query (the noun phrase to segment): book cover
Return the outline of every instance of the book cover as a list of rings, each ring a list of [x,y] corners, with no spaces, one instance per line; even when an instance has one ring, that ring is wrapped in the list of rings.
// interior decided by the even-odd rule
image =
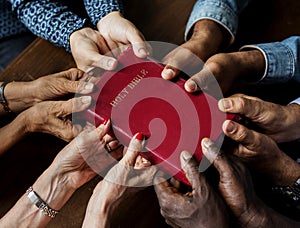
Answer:
[[[151,163],[159,166],[159,168],[173,176],[185,184],[190,185],[181,168],[180,161],[180,154],[184,149],[193,154],[196,160],[200,162],[202,157],[201,140],[206,136],[216,141],[222,134],[222,124],[225,119],[232,119],[236,116],[222,113],[218,109],[217,100],[211,96],[203,92],[196,94],[187,93],[184,89],[185,80],[180,77],[174,81],[168,81],[161,78],[161,73],[164,67],[155,61],[150,59],[139,59],[134,54],[132,48],[129,48],[119,56],[119,66],[117,70],[105,72],[96,83],[97,91],[92,95],[95,105],[81,114],[85,119],[97,126],[106,118],[111,118],[113,133],[123,145],[128,145],[133,135],[138,132],[143,133],[146,137],[146,142],[145,151],[141,152],[141,155],[148,159]]]

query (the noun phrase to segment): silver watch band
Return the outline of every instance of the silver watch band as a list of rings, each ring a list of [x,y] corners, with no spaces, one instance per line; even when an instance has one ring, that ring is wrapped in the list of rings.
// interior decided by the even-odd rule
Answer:
[[[32,185],[26,192],[27,192],[27,195],[30,201],[38,207],[43,214],[48,216],[52,218],[56,218],[54,217],[60,212],[58,211],[53,209],[45,202],[40,198],[38,194],[37,195],[35,191],[33,191]]]

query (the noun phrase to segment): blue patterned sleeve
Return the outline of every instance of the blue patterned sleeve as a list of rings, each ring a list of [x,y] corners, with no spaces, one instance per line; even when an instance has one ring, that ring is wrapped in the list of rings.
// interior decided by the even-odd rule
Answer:
[[[32,1],[20,0],[9,0],[12,4],[13,10],[17,13],[18,17],[26,26],[30,30],[36,35],[50,41],[55,45],[64,47],[68,51],[70,52],[70,44],[69,39],[71,34],[75,31],[85,26],[86,20],[81,18],[77,15],[70,11],[67,6],[63,5],[62,3],[49,0],[36,0]]]
[[[99,21],[99,20],[111,12],[116,11],[123,13],[123,8],[122,1],[120,0],[84,0],[85,7],[88,14],[92,23],[96,26]]]

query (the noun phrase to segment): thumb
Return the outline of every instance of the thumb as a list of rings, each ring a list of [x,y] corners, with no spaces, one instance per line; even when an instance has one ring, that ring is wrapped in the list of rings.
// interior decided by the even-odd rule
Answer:
[[[141,151],[142,151],[144,143],[144,135],[140,133],[138,133],[134,135],[134,136],[131,140],[126,152],[126,153],[120,162],[127,166],[134,166],[137,158],[140,152]]]
[[[204,138],[201,143],[202,145],[202,149],[203,153],[205,156],[212,164],[217,170],[219,173],[221,179],[230,175],[231,175],[232,171],[232,167],[229,160],[228,159],[223,153],[220,153],[220,151],[218,147],[209,139],[208,138]]]
[[[133,49],[135,55],[140,58],[144,58],[148,56],[149,54],[148,45],[147,45],[143,36],[137,29],[138,28],[133,28],[132,32],[128,33],[127,38],[131,45],[132,45]]]
[[[84,97],[73,98],[67,101],[59,101],[60,105],[54,106],[56,107],[54,111],[54,112],[58,113],[58,116],[63,117],[69,115],[69,114],[82,111],[86,109],[90,106],[92,100],[90,96],[82,96]]]
[[[199,177],[198,166],[196,162],[192,157],[192,156],[189,152],[185,151],[183,151],[180,156],[181,166],[185,173],[187,178],[191,184],[193,189],[200,186],[200,181]]]

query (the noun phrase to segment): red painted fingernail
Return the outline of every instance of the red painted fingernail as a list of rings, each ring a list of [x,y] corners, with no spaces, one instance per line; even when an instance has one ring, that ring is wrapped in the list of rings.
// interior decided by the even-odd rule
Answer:
[[[108,123],[109,119],[110,118],[105,118],[101,124],[106,125]]]
[[[135,137],[135,139],[142,141],[144,139],[144,135],[142,133],[138,133]]]

